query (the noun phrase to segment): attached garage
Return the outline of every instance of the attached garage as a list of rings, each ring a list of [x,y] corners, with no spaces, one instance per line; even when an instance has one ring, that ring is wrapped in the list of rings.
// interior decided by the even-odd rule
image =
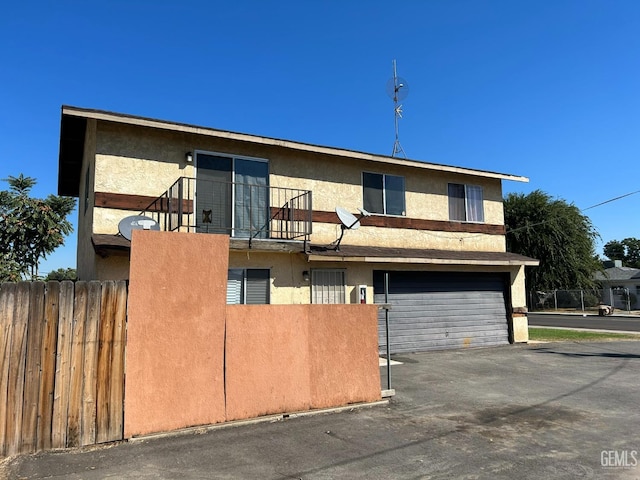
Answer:
[[[504,345],[509,343],[509,324],[508,319],[509,289],[508,274],[498,273],[409,271],[373,271],[375,304],[389,303],[389,337],[391,353],[412,352],[469,347]],[[379,342],[381,353],[386,351],[385,309],[381,309],[379,315]],[[388,301],[385,302],[385,281],[388,277]]]

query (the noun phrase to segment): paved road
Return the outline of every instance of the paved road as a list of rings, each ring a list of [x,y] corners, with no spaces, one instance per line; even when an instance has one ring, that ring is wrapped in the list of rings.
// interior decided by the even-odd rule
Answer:
[[[607,316],[601,317],[594,314],[587,314],[587,317],[579,314],[552,314],[546,313],[542,314],[530,313],[528,315],[528,322],[530,326],[547,326],[558,327],[581,328],[611,330],[637,332],[640,332],[640,317],[622,316]]]
[[[66,452],[47,452],[14,458],[0,466],[0,478],[21,479],[293,479],[316,480],[341,479],[493,479],[640,479],[640,410],[637,403],[640,396],[640,341],[591,343],[553,343],[438,352],[398,356],[403,365],[392,366],[392,385],[398,393],[388,405],[223,429]]]

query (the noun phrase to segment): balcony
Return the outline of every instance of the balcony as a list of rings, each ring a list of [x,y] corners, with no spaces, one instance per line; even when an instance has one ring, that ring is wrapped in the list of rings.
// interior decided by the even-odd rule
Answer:
[[[188,232],[226,234],[233,238],[248,240],[250,246],[253,239],[288,240],[303,241],[307,243],[312,232],[312,191],[251,184],[198,179],[187,177],[180,177],[167,191],[148,206],[142,213],[156,220],[162,230]]]

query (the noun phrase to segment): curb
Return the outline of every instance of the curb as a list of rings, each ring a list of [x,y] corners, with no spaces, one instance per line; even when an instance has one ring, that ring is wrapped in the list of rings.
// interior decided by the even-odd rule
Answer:
[[[332,413],[337,413],[359,409],[386,405],[390,402],[387,398],[379,401],[353,404],[341,407],[337,407],[296,412],[271,415],[245,420],[239,420],[216,424],[184,428],[176,430],[132,437],[123,441],[130,443],[135,443],[150,440],[180,436],[202,434],[221,429],[231,428],[264,423],[273,423],[290,419]]]

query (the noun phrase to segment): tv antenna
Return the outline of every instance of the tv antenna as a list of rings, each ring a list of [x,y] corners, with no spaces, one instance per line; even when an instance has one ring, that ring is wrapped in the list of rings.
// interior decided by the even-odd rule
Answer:
[[[408,96],[409,88],[407,81],[402,78],[397,76],[396,61],[394,58],[393,63],[393,77],[388,80],[386,89],[388,94],[394,103],[395,138],[392,154],[391,157],[401,154],[406,158],[406,154],[399,141],[399,119],[402,118],[402,104],[399,103]]]
[[[364,217],[370,216],[369,212],[361,208],[357,209],[360,211],[360,215],[357,217],[342,207],[338,206],[335,211],[341,223],[341,232],[340,236],[336,242],[334,249],[335,251],[339,251],[340,244],[342,239],[344,235],[345,230],[357,230],[360,226],[360,220]]]

